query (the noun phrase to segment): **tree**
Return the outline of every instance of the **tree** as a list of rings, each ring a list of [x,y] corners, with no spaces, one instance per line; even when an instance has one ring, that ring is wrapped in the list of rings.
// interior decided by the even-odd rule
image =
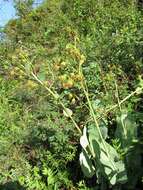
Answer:
[[[14,0],[14,5],[17,11],[17,15],[21,17],[25,17],[32,9],[32,6],[34,2],[34,0]]]

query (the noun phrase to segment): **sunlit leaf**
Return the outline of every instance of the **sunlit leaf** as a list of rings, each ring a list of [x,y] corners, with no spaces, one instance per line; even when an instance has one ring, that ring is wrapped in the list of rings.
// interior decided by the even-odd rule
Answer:
[[[135,142],[137,139],[137,125],[134,119],[135,118],[128,114],[123,114],[125,113],[121,114],[121,116],[118,116],[117,119],[117,128],[115,133],[116,137],[117,138],[121,140],[122,148],[126,149],[126,151],[132,146],[133,142]]]
[[[63,111],[64,116],[69,117],[71,117],[73,114],[72,110],[68,108],[67,108],[64,110]]]
[[[95,174],[95,169],[90,158],[89,159],[89,155],[83,150],[80,154],[80,159],[79,157],[81,167],[83,172],[85,176],[90,178],[91,177]]]
[[[85,150],[89,144],[87,137],[87,129],[88,128],[84,127],[83,132],[83,134],[80,139],[80,143],[83,149]]]

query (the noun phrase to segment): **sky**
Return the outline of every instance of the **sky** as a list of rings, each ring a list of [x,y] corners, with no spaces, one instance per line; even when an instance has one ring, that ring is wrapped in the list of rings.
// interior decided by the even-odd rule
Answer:
[[[10,19],[14,17],[15,17],[15,10],[13,6],[13,0],[5,1],[7,0],[0,0],[0,27],[3,27],[9,20]]]
[[[16,15],[14,14],[16,14],[13,4],[13,0],[0,0],[0,27],[3,27],[10,19],[15,17]],[[35,3],[40,3],[44,0],[35,0]]]

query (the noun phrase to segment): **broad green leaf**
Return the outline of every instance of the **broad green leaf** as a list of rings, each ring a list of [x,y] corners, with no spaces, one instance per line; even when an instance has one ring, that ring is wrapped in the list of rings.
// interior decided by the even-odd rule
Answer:
[[[104,120],[101,120],[100,125],[99,123],[100,129],[100,130],[104,139],[106,139],[108,136],[108,129],[106,124]]]
[[[100,152],[100,148],[99,144],[101,143],[101,140],[98,132],[96,127],[94,125],[90,125],[88,128],[88,137],[89,141],[92,154],[92,155],[94,158],[97,157],[99,158]]]
[[[123,164],[123,161],[120,161],[116,162],[116,165],[119,169],[118,173],[117,178],[118,183],[125,183],[127,180],[127,175],[126,171],[125,164]]]
[[[83,149],[86,150],[86,149],[89,145],[88,139],[87,136],[87,129],[88,128],[84,127],[83,132],[83,134],[80,139],[80,143]]]
[[[117,128],[115,134],[116,138],[120,139],[121,140],[122,148],[126,150],[126,151],[132,146],[133,142],[137,140],[137,127],[136,123],[133,116],[132,118],[131,115],[123,114],[122,115],[117,117]]]
[[[110,178],[110,183],[113,185],[115,185],[117,181],[117,174],[114,174],[116,175],[112,175],[114,176]]]
[[[95,174],[95,169],[90,158],[88,154],[83,150],[80,154],[80,159],[79,157],[81,167],[83,172],[85,176],[90,178],[91,177]]]
[[[89,142],[92,152],[93,156],[98,164],[99,166],[99,170],[102,174],[103,176],[105,175],[112,185],[119,181],[122,181],[119,174],[123,172],[123,168],[124,169],[124,178],[127,178],[124,164],[122,160],[120,160],[120,158],[116,150],[109,144],[103,139],[99,136],[99,133],[96,127],[93,126],[89,126],[88,130]],[[123,179],[123,176],[121,176],[122,177]]]

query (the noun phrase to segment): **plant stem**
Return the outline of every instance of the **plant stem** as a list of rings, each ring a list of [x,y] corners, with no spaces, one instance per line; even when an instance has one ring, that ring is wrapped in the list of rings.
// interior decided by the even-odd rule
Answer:
[[[86,85],[86,84],[85,80],[83,85],[83,82],[84,78],[81,82],[81,85],[83,89],[85,95],[87,99],[88,103],[91,113],[92,116],[95,123],[96,128],[97,126],[98,133],[102,142],[108,158],[110,161],[114,169],[117,170],[117,169],[114,163],[113,163],[111,158],[108,152],[108,149],[107,148],[101,132],[100,129],[97,118],[96,117],[92,106],[91,102],[89,98],[88,88],[85,89],[84,85],[85,87]],[[83,76],[82,72],[82,68],[80,64],[79,71],[79,73]]]
[[[105,115],[116,108],[120,105],[124,103],[125,101],[129,99],[137,93],[139,93],[142,89],[143,91],[143,87],[140,87],[138,88],[127,96],[122,100],[118,103],[114,105],[110,108],[108,109],[103,113],[101,114]],[[97,118],[99,119],[102,117]]]
[[[119,95],[118,88],[116,80],[115,79],[115,84],[116,90],[117,100],[120,111],[121,115],[122,113],[122,108],[120,102]],[[127,138],[127,134],[124,122],[123,121],[122,116],[121,118],[121,122],[124,134],[125,140]]]
[[[87,99],[90,110],[94,121],[96,126],[101,140],[103,144],[105,150],[108,158],[112,164],[115,170],[117,170],[117,169],[114,163],[113,163],[111,158],[108,152],[108,150],[106,146],[105,142],[101,133],[99,125],[96,117],[92,106],[91,103],[91,101],[90,101],[88,93],[85,89],[83,85],[82,85],[85,95]]]
[[[53,91],[45,85],[32,71],[31,73],[35,80],[43,86],[49,93],[51,95],[55,98],[54,99],[58,100],[59,103],[63,108],[66,113],[71,120],[74,125],[80,134],[82,134],[81,129],[80,129],[75,121],[72,116],[68,113],[66,108],[62,101],[59,99],[59,95],[57,94],[58,93]]]

